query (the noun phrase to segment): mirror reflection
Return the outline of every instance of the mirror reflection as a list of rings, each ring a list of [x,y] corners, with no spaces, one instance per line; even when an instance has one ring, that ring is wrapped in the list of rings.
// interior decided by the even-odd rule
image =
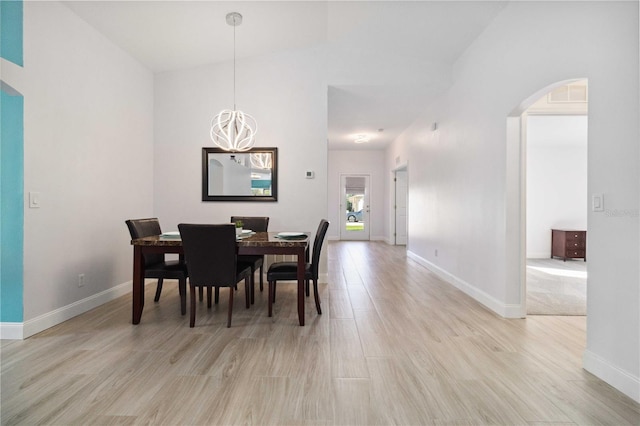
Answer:
[[[203,148],[203,201],[277,201],[277,148],[256,148],[243,152],[230,152],[215,148]]]

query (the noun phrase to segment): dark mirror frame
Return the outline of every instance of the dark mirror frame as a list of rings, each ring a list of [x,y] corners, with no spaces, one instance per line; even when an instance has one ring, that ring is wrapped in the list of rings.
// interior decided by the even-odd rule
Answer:
[[[209,195],[209,190],[208,186],[209,180],[209,154],[219,154],[232,155],[235,153],[218,148],[202,147],[202,201],[228,201],[273,202],[277,201],[278,185],[277,148],[273,147],[256,147],[236,154],[259,153],[269,153],[272,155],[271,183],[272,190],[271,195],[266,196],[258,195],[236,195],[232,194],[226,195]]]

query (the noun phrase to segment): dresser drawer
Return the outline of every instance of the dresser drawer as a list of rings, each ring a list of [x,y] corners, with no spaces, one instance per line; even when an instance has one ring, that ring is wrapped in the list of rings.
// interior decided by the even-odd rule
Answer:
[[[586,239],[586,232],[580,231],[570,231],[572,232],[567,232],[565,233],[565,237],[568,242],[571,241],[580,241],[584,242]]]
[[[572,249],[567,249],[565,252],[565,257],[568,258],[584,258],[585,256],[585,250],[583,249],[574,250]]]
[[[586,243],[583,238],[582,240],[567,240],[566,243],[566,248],[569,250],[581,249],[585,250]]]

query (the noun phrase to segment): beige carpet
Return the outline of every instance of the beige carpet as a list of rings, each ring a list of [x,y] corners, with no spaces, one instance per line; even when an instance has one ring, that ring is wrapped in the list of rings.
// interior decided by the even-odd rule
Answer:
[[[564,261],[557,259],[527,259],[527,314],[532,315],[586,315],[586,263],[581,259]]]

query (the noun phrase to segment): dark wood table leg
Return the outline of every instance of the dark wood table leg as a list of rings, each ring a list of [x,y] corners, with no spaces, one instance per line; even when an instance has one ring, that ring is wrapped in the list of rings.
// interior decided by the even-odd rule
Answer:
[[[304,248],[298,249],[297,258],[298,262],[297,263],[298,296],[298,313],[300,327],[305,325],[305,284],[305,252]]]
[[[144,264],[142,251],[142,247],[134,244],[134,252],[132,290],[133,295],[132,318],[132,324],[139,324],[141,319],[142,312],[144,305]]]

